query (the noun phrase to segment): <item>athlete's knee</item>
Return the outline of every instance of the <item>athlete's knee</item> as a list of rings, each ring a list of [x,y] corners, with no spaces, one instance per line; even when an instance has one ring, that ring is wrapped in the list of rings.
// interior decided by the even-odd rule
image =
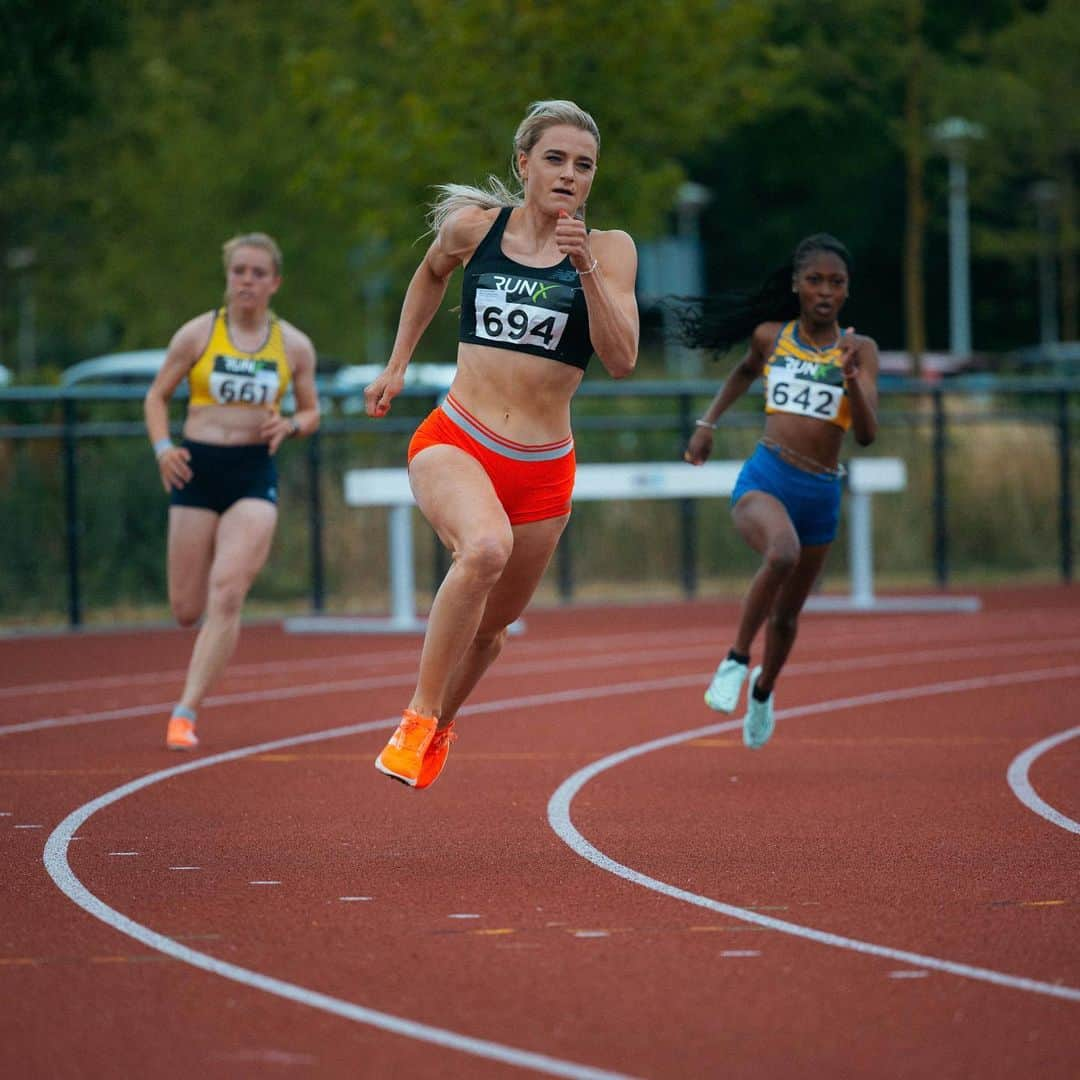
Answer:
[[[245,576],[235,575],[225,575],[211,580],[208,607],[217,615],[234,616],[240,613],[249,588],[249,583]]]
[[[202,614],[202,607],[196,605],[173,600],[171,606],[173,616],[178,625],[184,628],[190,628],[198,622]]]
[[[764,560],[767,567],[771,572],[785,577],[791,573],[797,563],[801,553],[800,545],[794,537],[783,537],[772,539],[765,551]]]
[[[203,614],[204,606],[204,598],[170,594],[169,601],[172,614],[178,625],[184,628],[189,628],[197,623]]]
[[[468,539],[454,555],[454,560],[464,573],[477,581],[491,584],[497,580],[504,570],[512,552],[513,544],[512,535],[502,536],[494,532],[490,532]]]

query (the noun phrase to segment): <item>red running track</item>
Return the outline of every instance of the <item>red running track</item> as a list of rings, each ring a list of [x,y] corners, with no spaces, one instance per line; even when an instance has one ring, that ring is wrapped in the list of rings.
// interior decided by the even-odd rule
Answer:
[[[424,793],[385,780],[371,764],[412,687],[419,642],[412,638],[287,636],[274,626],[247,627],[237,657],[200,716],[204,749],[190,757],[161,749],[166,712],[178,693],[192,634],[168,630],[0,640],[0,833],[3,849],[0,1074],[6,1077],[582,1077],[1070,1077],[1080,1075],[1080,599],[1075,587],[986,593],[979,614],[808,616],[778,694],[778,733],[761,752],[743,749],[736,726],[703,706],[700,694],[733,631],[735,606],[709,603],[534,611],[479,689],[442,780]]]

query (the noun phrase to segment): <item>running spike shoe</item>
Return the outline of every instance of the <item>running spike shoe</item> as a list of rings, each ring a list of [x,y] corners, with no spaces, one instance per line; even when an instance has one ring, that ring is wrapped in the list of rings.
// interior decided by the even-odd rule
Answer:
[[[417,785],[425,754],[435,735],[437,724],[436,717],[423,716],[407,708],[402,719],[390,740],[376,759],[375,766],[382,773],[413,787]]]
[[[775,725],[774,706],[774,694],[770,693],[769,697],[764,701],[758,701],[752,694],[762,670],[759,665],[753,670],[750,680],[750,692],[748,696],[748,710],[743,722],[743,742],[748,747],[754,749],[764,746],[773,733]]]
[[[424,755],[419,775],[415,784],[416,789],[426,788],[431,785],[441,774],[447,759],[451,743],[457,740],[457,734],[453,731],[454,720],[445,727],[437,729]]]
[[[748,666],[730,658],[725,658],[718,667],[704,695],[704,702],[713,710],[725,713],[732,713],[737,706],[743,684],[747,677]]]
[[[199,742],[195,730],[195,723],[186,717],[178,716],[172,716],[169,721],[166,736],[166,747],[171,750],[192,750],[198,748]]]

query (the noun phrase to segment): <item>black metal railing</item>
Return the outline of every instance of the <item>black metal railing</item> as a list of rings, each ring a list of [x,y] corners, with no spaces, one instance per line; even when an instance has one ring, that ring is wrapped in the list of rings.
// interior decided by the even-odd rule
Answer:
[[[949,469],[951,432],[961,424],[1019,421],[1053,430],[1057,459],[1057,571],[1063,583],[1072,581],[1074,561],[1072,433],[1080,390],[1080,378],[981,379],[967,384],[962,378],[941,382],[895,381],[882,386],[880,416],[883,429],[929,428],[931,492],[929,508],[933,577],[942,589],[951,583]],[[81,569],[85,525],[80,510],[83,484],[78,451],[83,440],[146,439],[141,414],[142,387],[0,388],[0,434],[0,444],[51,443],[60,449],[67,621],[72,628],[83,624],[85,609]],[[714,381],[585,381],[577,393],[574,425],[580,460],[654,459],[657,454],[673,459],[717,385]],[[325,410],[321,431],[305,442],[307,490],[308,604],[314,613],[327,608],[326,531],[322,496],[326,451],[335,441],[361,433],[376,439],[406,439],[420,416],[439,399],[439,390],[407,386],[400,399],[413,405],[375,423],[359,412],[360,390],[319,386]],[[699,587],[699,509],[696,500],[684,499],[677,503],[679,580],[684,595],[694,597]],[[572,526],[558,549],[555,581],[562,600],[573,600],[576,584]],[[759,409],[747,406],[726,416],[724,428],[749,437],[762,426]],[[446,554],[435,544],[432,579],[438,581],[446,567]],[[144,457],[132,455],[139,469],[147,467]]]

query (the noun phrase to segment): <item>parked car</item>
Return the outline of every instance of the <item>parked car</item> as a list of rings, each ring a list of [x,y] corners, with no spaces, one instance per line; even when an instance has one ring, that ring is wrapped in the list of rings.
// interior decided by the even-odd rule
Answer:
[[[146,349],[104,355],[78,362],[65,369],[61,375],[61,385],[66,387],[91,382],[118,384],[143,383],[148,385],[156,375],[165,358],[166,349]]]

